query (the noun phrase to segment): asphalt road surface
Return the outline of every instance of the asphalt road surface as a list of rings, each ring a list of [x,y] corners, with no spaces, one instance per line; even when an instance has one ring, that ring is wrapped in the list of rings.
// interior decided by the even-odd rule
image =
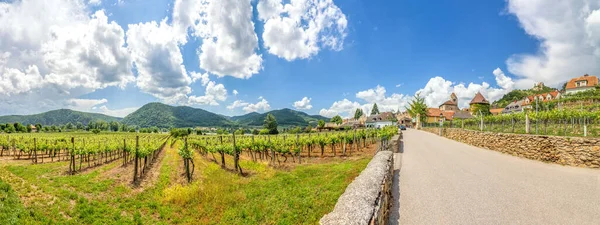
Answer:
[[[402,166],[395,181],[400,184],[393,189],[398,200],[391,217],[391,224],[574,224],[589,224],[600,225],[600,170],[570,167],[551,164],[520,158],[468,145],[425,132],[412,129],[404,132],[404,143],[401,154]]]

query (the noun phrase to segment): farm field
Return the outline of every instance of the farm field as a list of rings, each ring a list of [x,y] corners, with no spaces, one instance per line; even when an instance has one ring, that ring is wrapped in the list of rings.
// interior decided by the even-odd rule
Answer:
[[[79,139],[94,140],[101,143],[74,151],[60,151],[56,154],[38,148],[37,142],[32,154],[13,150],[17,144],[12,143],[12,151],[4,151],[0,161],[0,196],[4,204],[0,208],[0,224],[46,224],[50,223],[71,224],[315,224],[325,214],[332,210],[338,197],[342,194],[348,184],[365,168],[377,147],[376,139],[385,134],[367,134],[373,137],[350,142],[344,142],[341,133],[319,134],[312,143],[300,145],[301,140],[312,142],[305,136],[290,136],[286,138],[281,135],[266,138],[257,136],[256,142],[261,138],[278,144],[267,145],[268,150],[262,153],[252,152],[241,145],[250,143],[250,137],[238,137],[239,167],[243,169],[243,174],[238,173],[235,163],[236,152],[216,151],[206,152],[206,146],[193,145],[194,141],[206,143],[219,148],[215,140],[230,140],[231,136],[220,137],[190,136],[186,138],[177,138],[156,134],[141,135],[137,138],[147,143],[143,155],[139,147],[137,153],[128,154],[132,149],[118,147],[108,150],[111,141],[102,134],[95,136],[82,134]],[[114,143],[126,143],[120,146],[134,146],[136,135],[122,133],[110,136]],[[189,183],[182,153],[186,142],[189,146],[189,157],[193,164]],[[46,139],[61,139],[56,135],[33,134],[20,138],[22,143],[33,138],[46,144]],[[135,170],[135,154],[140,155],[137,176]],[[325,139],[322,154],[318,139]],[[77,150],[77,138],[70,144]],[[308,145],[314,145],[310,158]],[[348,152],[343,155],[344,143]],[[284,143],[299,143],[293,146]],[[134,183],[133,176],[139,177]],[[14,134],[13,139],[20,140]],[[69,160],[71,154],[75,159]],[[280,149],[275,152],[269,149]],[[70,168],[74,160],[75,166]],[[27,148],[21,143],[21,148]]]

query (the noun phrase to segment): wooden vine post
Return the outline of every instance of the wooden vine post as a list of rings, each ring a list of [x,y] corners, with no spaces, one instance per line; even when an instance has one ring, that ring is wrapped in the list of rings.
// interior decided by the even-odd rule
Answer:
[[[136,136],[135,156],[134,160],[134,175],[133,180],[134,184],[137,184],[138,180],[138,164],[139,164],[138,160],[139,160],[138,156],[139,140],[139,136]]]
[[[225,155],[223,154],[225,154],[223,149],[221,149],[220,152],[221,159],[222,165],[221,165],[224,169],[226,166],[225,159]],[[220,143],[222,147],[223,145],[223,139],[221,134],[219,137],[220,139]]]
[[[69,172],[70,174],[74,174],[75,172],[75,158],[74,154],[75,152],[74,137],[72,137],[71,140],[72,144],[72,148],[69,154],[70,154],[70,163]]]
[[[301,164],[301,153],[302,149],[300,145],[299,144],[299,134],[296,134],[296,148],[298,152],[298,163]]]
[[[243,175],[242,169],[239,163],[239,153],[237,149],[235,135],[235,131],[232,136],[233,145],[234,161],[234,166],[235,170],[239,172],[240,175]]]
[[[33,140],[34,146],[34,150],[33,148],[34,154],[34,163],[36,164],[38,163],[37,156],[37,138],[34,138]]]

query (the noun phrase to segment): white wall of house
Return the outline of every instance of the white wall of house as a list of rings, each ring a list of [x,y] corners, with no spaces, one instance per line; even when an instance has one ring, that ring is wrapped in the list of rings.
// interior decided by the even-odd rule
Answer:
[[[394,125],[392,121],[378,121],[376,122],[367,122],[367,127],[370,128],[382,128],[386,126],[390,126]]]
[[[566,90],[566,94],[571,94],[579,92],[585,91],[596,88],[594,87],[576,87],[578,88],[574,88],[568,89]]]

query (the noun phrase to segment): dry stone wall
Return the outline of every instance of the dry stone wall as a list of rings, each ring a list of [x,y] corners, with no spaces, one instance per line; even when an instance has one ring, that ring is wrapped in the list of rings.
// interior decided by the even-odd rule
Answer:
[[[444,128],[441,133],[444,137],[471,145],[520,157],[551,163],[572,166],[594,168],[600,168],[600,138],[567,137],[502,133],[486,132],[467,130],[456,128]],[[435,134],[439,134],[439,128],[423,128],[422,130],[430,132]]]
[[[338,200],[332,212],[326,215],[320,220],[320,224],[327,225],[337,225],[342,224],[349,225],[386,224],[389,217],[393,199],[392,190],[394,169],[393,164],[393,153],[400,143],[400,136],[396,136],[391,139],[389,147],[384,151],[379,151],[360,174],[347,188]]]

